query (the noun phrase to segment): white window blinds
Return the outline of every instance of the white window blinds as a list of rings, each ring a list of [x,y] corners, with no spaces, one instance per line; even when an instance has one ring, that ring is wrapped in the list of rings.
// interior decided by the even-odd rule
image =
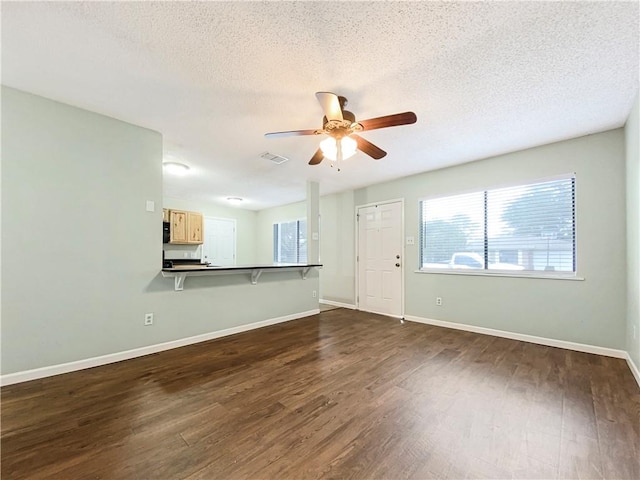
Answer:
[[[305,219],[296,221],[277,223],[273,225],[274,243],[274,262],[279,263],[307,263],[306,220]]]
[[[545,272],[550,275],[556,272],[560,274],[575,273],[575,176],[565,178],[447,197],[428,199],[420,202],[421,220],[420,239],[421,269],[468,269],[497,271]]]

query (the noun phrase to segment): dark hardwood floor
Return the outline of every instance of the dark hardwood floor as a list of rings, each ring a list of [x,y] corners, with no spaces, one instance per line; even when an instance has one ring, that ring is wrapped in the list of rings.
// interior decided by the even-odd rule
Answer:
[[[311,317],[124,362],[1,388],[1,473],[3,479],[300,479],[555,478],[640,479],[640,391],[625,361],[505,339],[407,322],[336,308]]]

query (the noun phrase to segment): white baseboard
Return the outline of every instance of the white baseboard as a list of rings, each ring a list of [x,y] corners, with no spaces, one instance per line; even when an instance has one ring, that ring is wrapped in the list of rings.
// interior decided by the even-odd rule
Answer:
[[[81,360],[8,374],[0,376],[0,386],[5,386],[90,368],[117,362],[202,342],[251,330],[314,315],[320,313],[319,308],[307,311],[288,315],[212,332],[158,344]]]
[[[333,306],[345,308],[355,310],[356,308],[355,304],[350,304],[323,299],[319,299],[319,303]]]
[[[618,358],[629,359],[628,353],[623,350],[614,349],[547,338],[524,334],[516,333],[476,326],[445,321],[405,315],[405,320],[431,325],[489,335],[523,341],[548,346],[589,353]]]
[[[640,387],[640,370],[636,364],[633,361],[629,353],[627,353],[626,358],[627,362],[632,373],[639,387]]]

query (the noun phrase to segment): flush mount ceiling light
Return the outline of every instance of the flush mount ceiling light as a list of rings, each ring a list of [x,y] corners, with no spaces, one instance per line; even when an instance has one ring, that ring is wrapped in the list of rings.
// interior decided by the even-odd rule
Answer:
[[[185,164],[179,162],[171,161],[163,162],[163,167],[165,171],[169,173],[174,175],[183,176],[187,174],[190,168]]]
[[[239,197],[227,197],[226,201],[227,200],[230,203],[234,205],[237,205],[243,202],[243,199]]]

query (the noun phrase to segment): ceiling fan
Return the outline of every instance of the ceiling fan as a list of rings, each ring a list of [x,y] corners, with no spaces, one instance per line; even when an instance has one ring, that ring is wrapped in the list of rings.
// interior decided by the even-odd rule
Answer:
[[[376,160],[386,156],[386,152],[360,136],[357,132],[416,123],[417,118],[414,112],[407,112],[378,117],[357,122],[354,114],[344,109],[347,104],[347,99],[330,92],[317,92],[316,96],[324,112],[322,129],[313,129],[275,132],[264,134],[267,138],[293,136],[326,134],[330,137],[322,141],[318,149],[309,162],[310,165],[317,165],[326,157],[333,161],[339,162],[355,154],[358,149]]]

